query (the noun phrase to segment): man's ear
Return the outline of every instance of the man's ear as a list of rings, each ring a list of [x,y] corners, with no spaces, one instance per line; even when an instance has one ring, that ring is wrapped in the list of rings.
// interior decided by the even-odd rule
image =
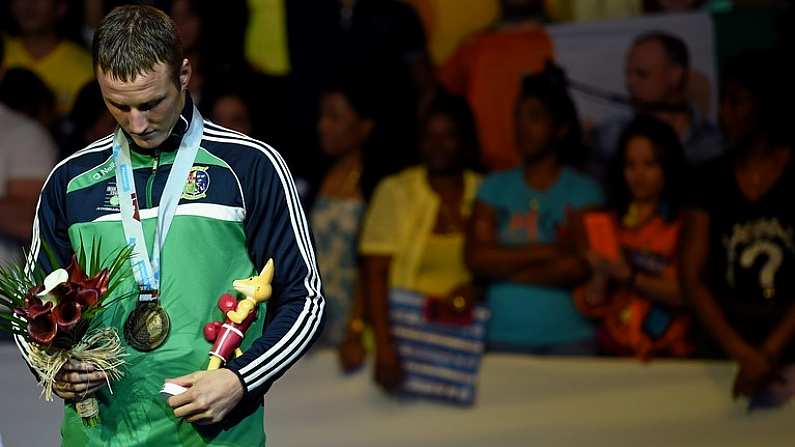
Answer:
[[[181,64],[179,75],[179,79],[181,91],[187,90],[191,78],[192,72],[192,67],[190,62],[186,57]]]

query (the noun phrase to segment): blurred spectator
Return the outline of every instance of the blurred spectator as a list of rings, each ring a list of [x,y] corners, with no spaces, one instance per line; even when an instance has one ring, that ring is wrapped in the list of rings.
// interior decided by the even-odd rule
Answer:
[[[289,74],[290,66],[287,39],[286,0],[247,0],[250,17],[246,28],[245,41],[245,52],[246,60],[257,70],[272,76],[284,76]]]
[[[64,146],[66,149],[63,154],[63,159],[71,153],[113,133],[117,124],[105,105],[99,86],[95,79],[81,88],[68,119],[68,143]]]
[[[205,99],[206,108],[209,112],[208,115],[212,121],[229,129],[249,135],[255,135],[252,123],[252,118],[249,106],[243,94],[231,90]]]
[[[207,11],[202,9],[203,2],[196,0],[172,0],[170,14],[173,19],[182,45],[185,57],[190,60],[193,71],[188,89],[192,98],[197,104],[201,104],[203,87],[206,79],[205,68],[207,61],[202,57],[206,52],[206,48],[202,48],[203,26],[204,17],[207,17]]]
[[[375,380],[387,390],[393,390],[400,384],[402,376],[397,353],[390,334],[388,312],[389,289],[403,289],[417,292],[445,307],[458,308],[473,303],[474,295],[470,274],[464,262],[465,227],[476,193],[480,177],[466,166],[477,159],[477,140],[473,130],[473,118],[464,99],[456,97],[440,97],[430,104],[420,129],[422,165],[410,168],[387,178],[379,184],[368,209],[361,236],[362,279],[376,343]],[[356,334],[354,330],[348,338],[356,344]]]
[[[693,11],[701,9],[708,2],[705,0],[643,0],[644,11],[648,13],[656,13],[660,12],[669,13],[680,13]]]
[[[726,67],[722,84],[720,123],[730,148],[726,155],[706,166],[699,178],[699,188],[694,190],[695,208],[689,217],[684,238],[682,257],[684,290],[709,331],[721,348],[740,365],[734,385],[734,394],[753,395],[767,385],[779,382],[779,367],[795,362],[795,210],[792,206],[792,193],[795,189],[795,162],[793,158],[793,137],[790,112],[793,103],[792,78],[784,68],[784,56],[755,51],[740,56]]]
[[[0,85],[0,102],[36,121],[46,129],[53,131],[56,118],[55,98],[52,92],[37,75],[29,70],[21,68],[13,68],[6,72]]]
[[[197,106],[202,114],[218,124],[261,140],[276,147],[285,146],[286,126],[285,105],[288,101],[284,80],[254,72],[243,66],[238,66],[227,73],[218,73],[208,76],[202,87],[202,102]],[[302,196],[305,192],[299,183],[299,192]],[[287,158],[287,162],[292,168],[291,159]],[[300,179],[296,177],[296,182],[300,183]]]
[[[556,21],[583,21],[617,19],[624,18],[641,14],[643,0],[602,0],[598,1],[564,0],[546,0],[545,2],[549,16]]]
[[[323,276],[326,296],[326,324],[319,343],[338,346],[343,340],[350,315],[354,314],[354,320],[362,321],[364,312],[359,299],[354,310],[354,295],[358,292],[357,281],[357,243],[361,221],[365,208],[365,196],[361,182],[364,169],[365,151],[376,151],[373,138],[376,125],[373,100],[367,91],[349,83],[329,88],[320,100],[320,118],[317,126],[321,149],[332,159],[332,164],[322,182],[311,212],[311,221],[317,247],[318,265]]]
[[[500,5],[498,0],[406,0],[415,7],[423,23],[428,42],[428,49],[434,64],[442,64],[450,57],[463,38],[478,30],[485,28],[498,18],[500,11]]]
[[[398,164],[403,168],[416,159],[416,121],[419,99],[429,97],[433,90],[434,79],[427,53],[425,36],[418,16],[410,5],[398,0],[339,0],[320,2],[313,0],[292,0],[286,3],[291,71],[290,99],[287,108],[293,128],[291,132],[291,150],[297,154],[288,158],[300,173],[306,175],[316,186],[321,177],[317,169],[316,157],[307,151],[318,146],[313,137],[317,119],[317,106],[319,97],[329,77],[339,77],[350,74],[379,86],[371,93],[377,96],[379,123],[391,128],[385,130],[394,146],[400,148]]]
[[[666,32],[654,31],[638,37],[628,51],[626,62],[626,86],[635,113],[648,113],[667,123],[675,130],[683,144],[687,162],[691,165],[696,165],[719,156],[722,150],[721,138],[717,128],[704,117],[697,108],[692,106],[687,97],[688,82],[692,79],[690,68],[689,54],[686,44],[679,38]],[[594,141],[595,149],[592,169],[594,174],[601,178],[605,176],[606,166],[616,149],[621,134],[632,116],[624,116],[606,123],[595,129]]]
[[[66,15],[68,4],[63,0],[10,0],[10,7],[16,26],[14,37],[8,39],[4,65],[9,68],[22,67],[32,71],[43,80],[55,94],[58,114],[65,115],[70,111],[78,91],[85,84],[94,78],[90,54],[80,46],[63,38],[58,31],[58,24]]]
[[[442,82],[449,91],[467,98],[475,114],[478,130],[483,146],[483,163],[490,170],[513,168],[521,162],[516,146],[513,115],[521,77],[529,72],[540,72],[547,61],[553,58],[552,42],[539,20],[544,16],[543,0],[501,0],[501,16],[499,22],[492,27],[476,34],[465,40],[446,63],[441,67],[439,75]]]
[[[587,315],[599,319],[601,324],[597,335],[600,351],[611,355],[634,356],[645,360],[660,356],[684,357],[693,351],[692,342],[689,338],[690,318],[683,310],[683,301],[678,281],[677,254],[681,223],[681,203],[683,199],[685,163],[682,146],[675,132],[667,125],[651,117],[639,117],[629,125],[622,136],[618,151],[611,164],[608,204],[608,210],[584,212],[582,218],[586,239],[590,242],[587,255],[593,273],[590,281],[575,292],[578,306]]]
[[[0,103],[0,180],[0,266],[20,258],[22,245],[30,240],[36,202],[44,181],[55,162],[56,149],[49,134],[36,122]],[[0,38],[0,81],[3,80],[4,68],[3,64],[4,42]]]
[[[491,311],[488,336],[491,350],[566,355],[596,353],[593,326],[575,307],[570,288],[587,277],[587,264],[574,252],[567,229],[573,212],[602,203],[603,198],[598,184],[567,165],[568,160],[576,157],[571,152],[579,152],[581,133],[575,107],[567,91],[565,77],[560,70],[551,66],[543,72],[523,79],[515,111],[516,137],[523,161],[520,167],[492,174],[485,179],[478,192],[466,250],[468,265],[477,276],[489,281],[486,297]]]

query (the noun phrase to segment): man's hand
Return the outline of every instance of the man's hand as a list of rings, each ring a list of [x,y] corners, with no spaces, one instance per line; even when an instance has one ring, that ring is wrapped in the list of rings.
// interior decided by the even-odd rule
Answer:
[[[65,400],[81,399],[96,392],[107,383],[107,376],[105,372],[96,370],[93,366],[78,361],[74,359],[70,359],[55,376],[55,382],[53,388],[53,392],[60,397]]]
[[[224,368],[211,371],[200,371],[166,381],[188,388],[188,390],[178,395],[173,396],[168,399],[168,404],[174,411],[175,416],[183,418],[189,422],[204,425],[220,422],[242,399],[244,392],[243,388],[235,373]]]

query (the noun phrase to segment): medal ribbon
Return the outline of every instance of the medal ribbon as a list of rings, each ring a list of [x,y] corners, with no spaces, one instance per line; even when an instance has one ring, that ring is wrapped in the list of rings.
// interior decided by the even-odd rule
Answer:
[[[124,234],[128,244],[133,246],[131,258],[132,269],[137,283],[142,292],[139,296],[139,302],[152,301],[156,300],[160,284],[160,261],[163,246],[198,150],[203,132],[203,119],[194,105],[192,121],[182,139],[160,200],[152,256],[149,255],[140,218],[140,210],[137,197],[128,139],[121,128],[117,129],[113,141],[113,154],[118,195],[120,202],[120,213]]]

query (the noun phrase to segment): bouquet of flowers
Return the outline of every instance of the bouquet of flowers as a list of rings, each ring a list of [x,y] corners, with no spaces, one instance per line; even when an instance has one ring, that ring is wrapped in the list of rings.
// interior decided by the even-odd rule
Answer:
[[[41,267],[28,268],[18,265],[0,266],[0,329],[23,338],[28,343],[30,364],[38,376],[43,398],[51,402],[56,374],[70,358],[80,361],[106,373],[109,382],[122,377],[125,353],[115,328],[98,327],[96,316],[118,301],[136,295],[135,291],[113,294],[132,272],[128,263],[133,247],[127,246],[115,251],[101,262],[99,243],[93,243],[90,255],[82,247],[65,269],[61,268],[49,247],[43,247],[53,269],[46,275]],[[73,403],[86,426],[96,426],[99,422],[98,404],[95,398],[89,397]]]

